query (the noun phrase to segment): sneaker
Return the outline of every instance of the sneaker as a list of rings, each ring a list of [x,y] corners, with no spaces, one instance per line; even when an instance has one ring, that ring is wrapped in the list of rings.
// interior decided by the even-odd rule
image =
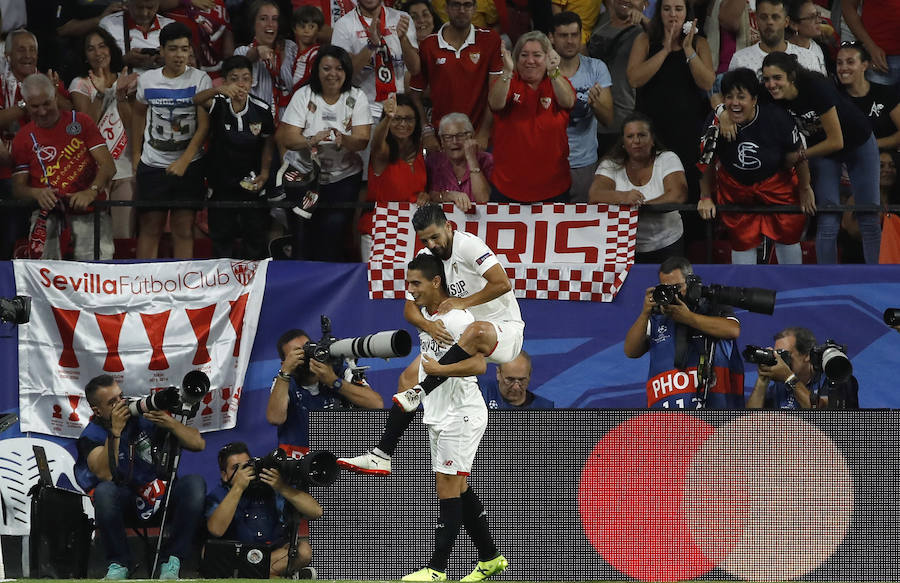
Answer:
[[[392,400],[406,412],[412,412],[416,410],[420,404],[424,391],[418,384],[416,386],[394,395]]]
[[[447,577],[445,573],[437,571],[427,567],[425,567],[417,571],[402,577],[401,581],[427,582],[430,581],[446,581]]]
[[[337,461],[338,466],[353,472],[357,473],[379,475],[389,475],[391,472],[391,459],[382,457],[371,451],[369,451],[361,455],[351,458],[338,458]]]
[[[161,565],[159,579],[162,580],[179,580],[180,564],[180,560],[174,556],[170,556],[168,561]]]
[[[508,562],[506,558],[500,555],[493,559],[488,561],[479,561],[474,570],[467,576],[460,580],[462,582],[479,582],[484,580],[489,577],[502,572],[508,567]]]
[[[111,563],[108,567],[106,575],[104,578],[106,580],[124,580],[128,578],[128,571],[127,567],[117,563]]]
[[[317,570],[313,567],[306,566],[298,570],[297,575],[294,579],[303,580],[317,580]]]

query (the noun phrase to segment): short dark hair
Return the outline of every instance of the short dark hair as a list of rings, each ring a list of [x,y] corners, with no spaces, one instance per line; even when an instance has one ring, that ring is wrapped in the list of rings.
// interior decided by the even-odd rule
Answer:
[[[798,21],[800,17],[800,9],[804,4],[811,3],[815,4],[814,0],[791,0],[785,3],[785,9],[789,17],[793,21]],[[770,1],[768,0],[757,0],[760,1]],[[773,4],[775,2],[769,2]]]
[[[96,392],[101,388],[113,386],[116,382],[115,378],[108,374],[101,374],[89,380],[85,388],[85,394],[89,404],[93,406],[96,406],[95,398]]]
[[[185,24],[175,21],[177,22],[172,22],[163,27],[159,34],[159,41],[161,49],[169,42],[183,38],[187,38],[190,44],[193,37],[190,28]]]
[[[345,49],[335,45],[327,45],[321,48],[314,62],[312,73],[310,76],[309,86],[313,93],[321,95],[323,89],[319,71],[320,64],[324,58],[329,57],[337,59],[345,73],[345,79],[341,89],[342,93],[348,92],[352,88],[353,66],[350,56]]]
[[[766,3],[770,5],[775,7],[780,6],[784,9],[785,13],[788,13],[790,9],[790,2],[787,0],[757,0],[757,4],[761,4]]]
[[[577,13],[570,11],[563,11],[553,16],[552,21],[552,27],[551,32],[555,32],[557,27],[577,23],[579,32],[581,31],[583,26],[581,18]]]
[[[721,94],[724,95],[734,90],[743,90],[750,94],[753,98],[758,98],[761,91],[761,87],[756,72],[748,68],[741,67],[731,70],[725,73],[721,82]]]
[[[252,73],[253,64],[246,56],[240,55],[234,55],[229,57],[222,62],[221,74],[224,79],[231,71],[241,69],[247,69]]]
[[[629,156],[624,143],[625,127],[631,123],[644,123],[647,127],[653,144],[651,148],[651,156],[655,158],[666,149],[658,137],[653,120],[647,115],[638,111],[634,111],[625,118],[622,123],[618,138],[615,144],[606,155],[606,158],[623,167],[627,161]]]
[[[309,339],[309,335],[302,329],[290,329],[282,334],[278,339],[276,344],[279,357],[283,362],[285,358],[284,346],[291,341],[301,336],[305,336]]]
[[[810,351],[817,343],[815,336],[810,330],[804,327],[788,327],[773,336],[775,341],[790,336],[794,336],[795,340],[796,351],[802,355],[808,355]]]
[[[407,265],[407,271],[414,270],[420,271],[429,281],[438,275],[441,279],[441,286],[444,292],[449,295],[446,284],[446,280],[442,261],[434,255],[427,253],[420,253],[413,258]]]
[[[239,441],[235,441],[227,444],[220,449],[217,456],[218,464],[220,471],[225,471],[227,459],[233,455],[240,454],[245,454],[250,455],[249,449],[245,442]]]
[[[664,260],[659,267],[658,273],[663,274],[667,274],[672,272],[677,269],[685,276],[693,274],[693,267],[689,260],[683,257],[677,256],[672,256]]]
[[[324,16],[322,12],[318,7],[310,5],[303,5],[296,9],[292,15],[292,27],[297,27],[309,23],[315,24],[321,29],[324,25]]]
[[[435,225],[441,227],[447,223],[447,219],[442,207],[442,205],[434,203],[428,203],[418,209],[415,213],[412,219],[412,224],[415,231],[422,231],[431,225]]]

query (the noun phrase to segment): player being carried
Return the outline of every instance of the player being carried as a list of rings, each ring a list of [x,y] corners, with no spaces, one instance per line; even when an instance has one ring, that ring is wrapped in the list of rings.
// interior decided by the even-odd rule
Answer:
[[[475,375],[484,373],[487,365],[485,355],[477,353],[457,362],[443,365],[449,377],[439,389],[421,398],[424,411],[422,421],[428,428],[429,446],[439,502],[440,520],[435,530],[435,547],[427,566],[401,578],[405,581],[442,581],[447,579],[446,572],[449,555],[462,525],[478,550],[479,562],[471,574],[463,578],[464,582],[481,581],[504,570],[508,563],[498,550],[491,535],[483,505],[466,480],[487,424],[488,412]],[[478,323],[470,310],[453,308],[441,314],[437,311],[449,297],[441,262],[434,255],[420,254],[408,264],[406,280],[410,301],[425,321],[443,323],[442,329],[455,339],[461,339],[467,329]],[[421,351],[418,379],[426,379],[425,363],[441,359],[453,348],[441,343],[423,330],[419,335]]]
[[[438,361],[430,359],[424,354],[410,364],[399,379],[400,392],[393,396],[394,405],[390,410],[381,438],[376,448],[354,458],[339,458],[338,465],[353,472],[380,475],[390,474],[391,458],[402,435],[411,422],[423,396],[428,395],[453,375],[453,365],[476,355],[481,355],[489,362],[504,364],[517,357],[522,348],[524,325],[508,276],[494,254],[481,239],[469,233],[453,230],[439,204],[427,204],[416,211],[411,222],[425,248],[420,254],[431,254],[442,261],[449,296],[438,305],[437,314],[442,315],[454,309],[469,309],[476,319],[467,327],[458,340],[450,334],[440,319],[427,319],[413,300],[407,299],[403,314],[408,321],[440,344],[451,346]],[[418,382],[419,361],[427,376]]]

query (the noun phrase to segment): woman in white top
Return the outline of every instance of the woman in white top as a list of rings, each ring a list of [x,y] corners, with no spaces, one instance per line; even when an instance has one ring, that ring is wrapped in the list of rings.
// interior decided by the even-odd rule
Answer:
[[[314,63],[309,85],[303,87],[294,94],[286,110],[276,134],[276,141],[282,149],[287,150],[284,163],[296,166],[303,174],[312,171],[312,153],[316,153],[321,167],[319,195],[319,203],[354,203],[360,201],[363,164],[359,152],[365,149],[369,141],[372,119],[367,98],[361,90],[351,86],[353,71],[350,56],[345,50],[335,45],[329,45],[321,49]],[[292,228],[296,237],[294,256],[310,260],[341,262],[355,260],[355,252],[349,252],[345,243],[353,238],[354,208],[317,208],[302,230]],[[299,220],[290,213],[295,223]]]
[[[280,10],[275,0],[256,0],[250,7],[250,21],[253,25],[254,35],[251,44],[237,47],[233,54],[246,56],[253,64],[251,93],[269,104],[275,114],[276,124],[290,99],[293,86],[293,67],[299,49],[293,40],[278,38]]]
[[[687,184],[683,166],[678,157],[672,152],[663,150],[655,135],[651,120],[643,114],[635,112],[623,122],[622,134],[616,147],[601,161],[589,193],[589,202],[626,205],[636,205],[674,203],[684,203],[687,198]],[[660,263],[670,256],[683,256],[683,226],[679,211],[662,212],[641,212],[637,230],[635,263]]]
[[[90,116],[97,125],[116,164],[116,171],[109,196],[109,200],[133,200],[133,177],[132,164],[125,125],[122,120],[131,120],[131,108],[129,100],[136,92],[137,74],[129,74],[124,67],[122,54],[112,36],[104,28],[96,27],[84,36],[82,61],[87,64],[84,75],[73,79],[69,88],[75,110]],[[112,207],[113,238],[130,238],[134,236],[134,213],[132,207]]]

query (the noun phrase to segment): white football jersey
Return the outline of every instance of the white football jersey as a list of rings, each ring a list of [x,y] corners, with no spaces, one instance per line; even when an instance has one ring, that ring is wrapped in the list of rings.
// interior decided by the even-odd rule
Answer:
[[[430,394],[423,397],[423,423],[432,426],[439,426],[445,422],[450,422],[454,416],[487,414],[486,406],[475,375],[467,377],[450,377]],[[465,330],[476,319],[469,310],[454,310],[442,315],[430,314],[426,308],[421,308],[423,316],[430,321],[440,320],[456,342]],[[424,332],[419,332],[421,353],[435,360],[441,359],[450,347],[440,346],[431,336]],[[420,382],[427,376],[420,362],[419,373]]]
[[[453,237],[451,257],[447,260],[442,261],[447,285],[450,295],[456,297],[467,297],[483,289],[487,280],[482,276],[489,268],[500,264],[494,253],[479,237],[463,231],[456,230]],[[512,289],[494,300],[468,308],[478,321],[498,322],[507,320],[522,321],[518,304]],[[422,251],[430,253],[428,249]]]

